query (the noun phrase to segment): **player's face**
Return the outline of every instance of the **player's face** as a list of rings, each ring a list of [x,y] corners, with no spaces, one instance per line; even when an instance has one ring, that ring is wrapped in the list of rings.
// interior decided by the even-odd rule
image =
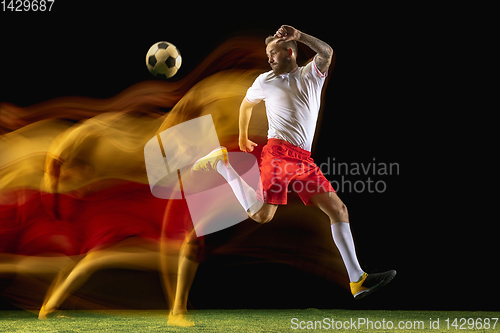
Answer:
[[[288,49],[285,48],[280,45],[276,44],[276,42],[271,42],[273,43],[268,44],[266,48],[266,53],[268,57],[268,62],[275,74],[283,74],[288,72],[290,66],[291,60]]]

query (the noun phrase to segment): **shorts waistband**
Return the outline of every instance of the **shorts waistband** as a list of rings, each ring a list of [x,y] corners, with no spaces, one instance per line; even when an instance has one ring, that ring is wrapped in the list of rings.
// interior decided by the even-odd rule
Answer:
[[[305,150],[290,143],[281,139],[269,138],[268,140],[268,144],[271,145],[280,145],[285,147],[307,157],[311,157],[311,152],[307,150]]]

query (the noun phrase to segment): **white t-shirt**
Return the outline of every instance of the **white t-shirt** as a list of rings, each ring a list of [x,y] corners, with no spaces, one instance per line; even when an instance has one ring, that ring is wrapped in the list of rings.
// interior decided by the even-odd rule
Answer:
[[[323,74],[318,70],[314,60],[305,66],[297,68],[290,73],[277,75],[271,70],[258,76],[251,87],[247,91],[245,99],[250,103],[257,104],[264,99],[269,126],[268,138],[281,139],[310,152],[320,107],[321,92],[327,73]]]

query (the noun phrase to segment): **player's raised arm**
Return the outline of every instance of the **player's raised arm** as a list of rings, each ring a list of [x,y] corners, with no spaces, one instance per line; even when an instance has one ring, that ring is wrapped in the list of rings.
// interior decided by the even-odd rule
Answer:
[[[282,25],[278,30],[274,36],[280,39],[277,43],[286,41],[295,40],[303,43],[309,46],[313,50],[317,53],[315,63],[318,69],[323,73],[327,71],[332,61],[334,54],[334,50],[326,43],[314,37],[304,33],[290,26]]]
[[[242,102],[240,107],[239,116],[239,146],[241,151],[246,152],[252,152],[257,144],[248,139],[248,129],[250,120],[252,113],[253,108],[255,104],[250,103],[245,98]]]

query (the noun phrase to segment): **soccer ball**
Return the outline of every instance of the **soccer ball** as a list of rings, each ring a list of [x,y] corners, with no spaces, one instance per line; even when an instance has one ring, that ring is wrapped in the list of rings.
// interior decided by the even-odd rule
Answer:
[[[151,73],[157,77],[167,79],[173,77],[177,72],[181,66],[182,60],[179,50],[172,44],[166,41],[162,41],[156,43],[151,47],[147,53],[146,58],[146,63],[147,67]]]

